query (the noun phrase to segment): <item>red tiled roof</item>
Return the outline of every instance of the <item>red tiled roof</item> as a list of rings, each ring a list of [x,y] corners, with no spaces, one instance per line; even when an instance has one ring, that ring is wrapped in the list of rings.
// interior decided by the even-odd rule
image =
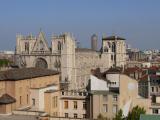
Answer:
[[[143,76],[139,79],[142,80],[148,80],[148,75],[147,74]]]
[[[131,67],[133,68],[129,68],[125,69],[124,73],[127,74],[133,73],[137,71],[138,72],[143,72],[143,70],[138,67]]]
[[[160,68],[156,66],[151,66],[151,67],[147,69],[149,70],[159,70]]]

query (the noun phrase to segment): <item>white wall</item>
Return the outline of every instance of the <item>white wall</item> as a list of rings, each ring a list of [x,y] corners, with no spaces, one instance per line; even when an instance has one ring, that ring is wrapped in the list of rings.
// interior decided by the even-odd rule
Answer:
[[[113,83],[114,82],[117,84],[111,84],[111,87],[119,87],[119,84],[120,74],[106,74],[106,79],[107,79]]]
[[[91,90],[109,90],[108,85],[107,87],[107,82],[103,80],[99,79],[96,77],[92,75],[90,75],[90,77],[91,83],[90,81],[91,85],[90,83],[91,87]]]
[[[151,67],[151,63],[149,62],[146,62],[142,63],[143,68],[144,67],[148,67],[147,68]]]

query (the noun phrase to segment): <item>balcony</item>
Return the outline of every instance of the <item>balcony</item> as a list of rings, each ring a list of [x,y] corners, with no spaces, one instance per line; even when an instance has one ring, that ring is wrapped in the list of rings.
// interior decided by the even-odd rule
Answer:
[[[76,91],[61,91],[61,98],[72,98],[76,99],[74,98],[79,99],[85,99],[88,95],[88,93],[86,92],[82,92],[78,91],[80,92]]]

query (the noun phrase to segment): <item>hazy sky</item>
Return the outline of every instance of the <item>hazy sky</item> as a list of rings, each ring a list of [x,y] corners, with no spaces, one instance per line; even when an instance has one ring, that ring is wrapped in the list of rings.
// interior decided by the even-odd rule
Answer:
[[[77,40],[81,42],[81,46],[86,47],[90,47],[90,37],[93,33],[97,33],[99,37],[99,45],[101,42],[101,38],[103,34],[108,36],[114,34],[121,36],[127,39],[127,43],[129,43],[134,47],[145,49],[155,48],[159,49],[160,41],[160,0],[0,0],[0,50],[13,50],[15,46],[16,40],[16,34],[19,33],[26,35],[32,33],[37,35],[41,27],[44,32],[50,44],[50,38],[52,33],[58,34],[64,32],[72,32]]]

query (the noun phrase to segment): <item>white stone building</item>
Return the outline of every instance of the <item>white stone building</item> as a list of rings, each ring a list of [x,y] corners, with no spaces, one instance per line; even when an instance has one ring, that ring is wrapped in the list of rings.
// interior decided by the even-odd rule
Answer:
[[[101,50],[97,51],[91,50],[93,49],[80,48],[76,48],[76,43],[74,38],[71,34],[67,33],[57,36],[53,36],[51,40],[51,46],[49,46],[43,32],[40,32],[38,36],[36,37],[35,37],[31,35],[24,37],[26,36],[18,35],[17,37],[16,50],[15,55],[16,53],[16,60],[17,64],[21,67],[39,67],[57,70],[62,72],[61,73],[61,81],[69,83],[69,88],[72,89],[85,89],[88,84],[91,69],[100,68],[102,72],[113,66],[124,67],[124,66],[126,62],[126,48],[125,39],[116,36],[112,36],[104,38],[102,38],[102,45]]]

